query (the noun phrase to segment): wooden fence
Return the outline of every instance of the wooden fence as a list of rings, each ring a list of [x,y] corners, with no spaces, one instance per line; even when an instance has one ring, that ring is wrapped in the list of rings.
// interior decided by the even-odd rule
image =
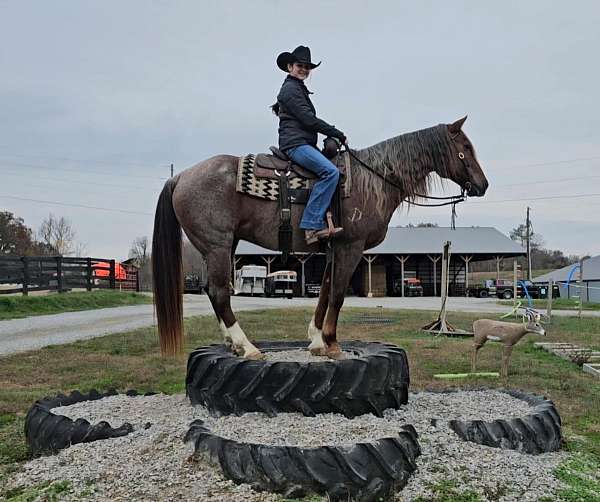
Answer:
[[[133,291],[139,291],[139,283],[138,270],[134,267],[123,265],[118,274],[115,260],[85,257],[66,257],[62,256],[50,257],[12,257],[2,256],[0,260],[0,294],[21,293],[25,295],[32,291],[51,291],[64,292],[76,288],[85,289],[89,292],[93,289],[115,289]]]

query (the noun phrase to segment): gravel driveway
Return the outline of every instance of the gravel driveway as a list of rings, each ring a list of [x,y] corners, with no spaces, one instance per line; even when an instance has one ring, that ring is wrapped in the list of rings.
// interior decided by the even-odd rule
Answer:
[[[138,305],[38,316],[20,319],[0,321],[0,356],[39,348],[50,345],[67,343],[155,325],[152,305]],[[350,297],[345,300],[345,307],[368,307],[399,308],[421,310],[438,310],[440,306],[440,299],[435,297],[411,298],[374,298]],[[281,298],[233,297],[232,304],[234,311],[274,308],[312,306],[316,305],[316,298],[296,298],[289,300]],[[471,312],[504,313],[512,309],[497,304],[494,299],[460,298],[449,298],[447,309],[451,311]],[[184,295],[184,313],[185,317],[199,315],[212,315],[212,308],[206,295]],[[553,315],[576,315],[575,311],[562,311],[554,310]],[[589,316],[600,317],[600,311],[588,311],[583,314]]]

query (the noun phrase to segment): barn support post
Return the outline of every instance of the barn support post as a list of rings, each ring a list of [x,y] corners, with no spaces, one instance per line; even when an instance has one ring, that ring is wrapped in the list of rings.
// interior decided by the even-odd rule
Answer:
[[[109,284],[110,289],[115,289],[116,283],[116,271],[115,260],[113,259],[109,261],[110,268],[109,277]]]
[[[30,281],[29,262],[29,258],[25,256],[21,258],[23,265],[22,292],[23,296],[28,296],[28,286]]]
[[[427,255],[430,260],[432,261],[433,269],[433,280],[434,292],[434,296],[437,296],[437,263],[441,258],[441,256],[435,256]]]
[[[262,256],[262,258],[267,264],[267,274],[270,274],[271,272],[271,264],[276,258],[277,257],[270,256],[264,257],[266,256]]]
[[[371,298],[373,296],[372,289],[372,270],[371,265],[373,261],[377,258],[377,255],[373,256],[367,256],[363,255],[363,257],[368,264],[368,290],[367,297]]]
[[[232,264],[232,278],[231,283],[234,284],[234,288],[235,286],[236,276],[237,264],[243,259],[240,257],[238,257],[234,255],[234,258]]]
[[[305,263],[314,255],[311,253],[302,257],[298,255],[294,255],[296,259],[300,262],[301,266],[301,296],[304,297],[306,293],[305,288]]]
[[[472,255],[470,256],[461,256],[461,257],[465,263],[465,296],[468,296],[469,280],[469,264],[473,257]]]
[[[500,278],[500,264],[501,258],[500,256],[496,256],[495,258],[496,262],[496,280],[497,282]]]
[[[395,255],[395,257],[401,264],[401,297],[405,296],[404,290],[405,270],[405,263],[409,258],[409,256],[401,256]]]

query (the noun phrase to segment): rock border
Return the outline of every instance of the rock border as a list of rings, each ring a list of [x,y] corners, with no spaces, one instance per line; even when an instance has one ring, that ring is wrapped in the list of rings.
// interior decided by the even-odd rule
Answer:
[[[307,416],[314,416],[321,413],[340,413],[349,418],[368,413],[381,417],[384,410],[390,408],[397,409],[408,402],[408,390],[410,382],[408,360],[405,351],[396,345],[378,342],[349,341],[341,344],[344,351],[352,352],[360,357],[343,360],[316,362],[262,361],[249,360],[235,356],[227,345],[213,345],[197,348],[189,355],[186,376],[186,392],[193,405],[201,404],[214,413],[238,415],[247,412],[263,412],[272,417],[279,412],[299,412]],[[308,349],[308,342],[275,342],[265,341],[254,344],[262,351],[274,351]]]
[[[497,448],[511,449],[526,453],[535,455],[559,450],[562,442],[561,423],[561,418],[553,402],[544,397],[521,391],[516,390],[496,389],[526,402],[532,407],[532,413],[522,417],[510,419],[498,419],[490,422],[481,420],[450,420],[448,423],[450,427],[461,439],[479,444]]]
[[[97,400],[119,394],[116,390],[112,389],[103,394],[93,388],[87,395],[75,390],[68,395],[60,394],[52,398],[46,397],[35,402],[26,415],[25,424],[25,434],[31,455],[36,456],[55,453],[74,444],[83,443],[125,436],[134,430],[133,426],[126,422],[117,428],[113,428],[108,422],[102,421],[93,425],[86,420],[81,418],[73,420],[65,416],[52,413],[51,409],[62,406],[68,406],[79,402]],[[125,394],[129,396],[138,396],[137,390],[129,390]]]
[[[312,492],[327,496],[333,501],[352,500],[363,502],[371,502],[388,499],[393,492],[403,488],[416,468],[415,460],[421,453],[417,432],[412,425],[402,425],[397,437],[384,438],[371,442],[357,443],[350,446],[325,446],[310,448],[287,446],[276,446],[237,442],[211,433],[202,420],[194,420],[183,441],[194,443],[195,455],[219,466],[225,477],[238,484],[247,483],[255,490],[281,493],[287,498],[301,498]]]

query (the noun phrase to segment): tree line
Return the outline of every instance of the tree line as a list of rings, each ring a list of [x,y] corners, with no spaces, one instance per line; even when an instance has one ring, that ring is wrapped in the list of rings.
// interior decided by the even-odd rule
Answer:
[[[39,229],[35,232],[25,224],[23,218],[16,216],[12,212],[2,211],[0,215],[0,255],[37,256],[48,256],[59,255],[64,256],[85,254],[85,247],[76,241],[76,233],[69,221],[63,217],[58,217],[51,213],[41,223]]]

